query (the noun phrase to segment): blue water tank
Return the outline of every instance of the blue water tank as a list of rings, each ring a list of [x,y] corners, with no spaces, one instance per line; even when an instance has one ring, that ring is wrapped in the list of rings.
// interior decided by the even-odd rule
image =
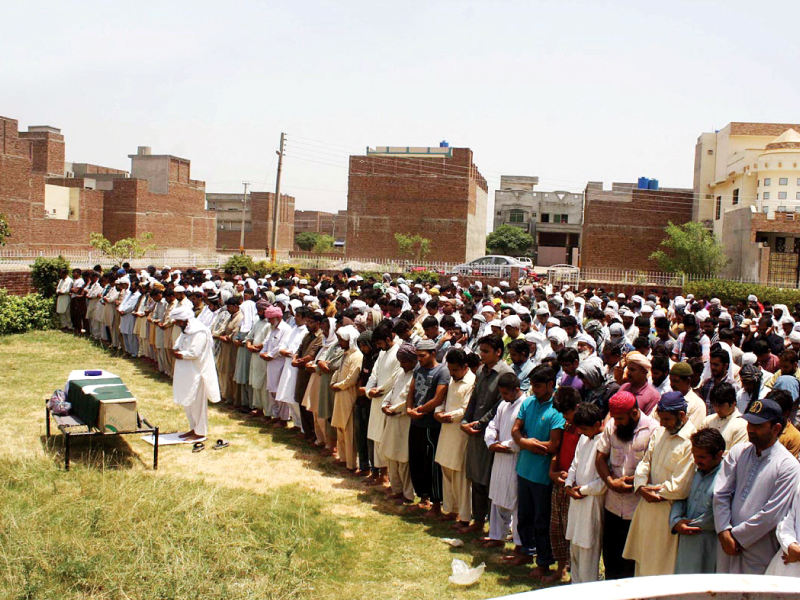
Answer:
[[[647,189],[652,190],[658,190],[659,188],[659,181],[656,179],[649,179]]]
[[[439,147],[442,148],[449,148],[449,144],[446,140],[442,140],[440,143]]]
[[[638,180],[638,189],[648,189],[649,178],[645,177],[640,177]]]

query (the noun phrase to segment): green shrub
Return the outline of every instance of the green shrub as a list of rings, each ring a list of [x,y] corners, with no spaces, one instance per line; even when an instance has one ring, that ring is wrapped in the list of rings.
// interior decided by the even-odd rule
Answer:
[[[276,272],[280,273],[283,277],[287,273],[290,268],[294,268],[298,277],[305,277],[301,272],[301,267],[297,264],[286,264],[273,262],[265,260],[256,261],[250,256],[237,254],[230,257],[223,266],[224,269],[232,269],[235,274],[241,274],[242,268],[246,268],[249,273],[252,274],[257,271],[263,276]]]
[[[355,274],[357,274],[364,278],[364,280],[368,280],[372,278],[377,282],[382,282],[383,280],[382,273],[377,271],[360,271]]]
[[[244,268],[251,272],[256,270],[255,262],[251,256],[247,255],[234,254],[227,260],[223,266],[226,269],[232,269],[235,274],[241,274],[243,268]]]
[[[402,277],[409,281],[416,282],[419,280],[422,283],[429,283],[435,285],[439,283],[439,274],[434,271],[414,271],[416,272],[405,273]]]
[[[39,294],[29,294],[25,296],[16,296],[8,294],[7,290],[0,288],[0,334],[22,333],[32,330],[41,330],[55,328],[55,307],[53,298],[47,298]]]
[[[683,287],[686,294],[690,293],[699,298],[703,296],[719,298],[724,305],[734,304],[740,300],[746,300],[748,295],[755,294],[760,301],[768,300],[774,304],[784,304],[791,307],[796,303],[800,302],[800,290],[791,288],[778,288],[761,285],[743,283],[716,279],[688,283]]]
[[[60,255],[56,258],[37,257],[31,267],[31,275],[33,283],[40,294],[47,298],[55,296],[55,292],[60,278],[58,273],[63,269],[69,270],[70,264],[65,258]]]

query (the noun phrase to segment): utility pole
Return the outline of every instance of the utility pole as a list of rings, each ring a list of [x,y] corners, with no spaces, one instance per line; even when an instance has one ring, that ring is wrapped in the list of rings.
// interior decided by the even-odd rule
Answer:
[[[247,189],[250,184],[248,181],[243,182],[244,190],[244,194],[242,200],[242,219],[241,223],[240,246],[239,251],[243,256],[244,252],[245,224],[246,220],[246,211]]]
[[[278,161],[275,194],[273,205],[273,216],[271,249],[271,261],[276,263],[277,230],[278,232],[278,217],[279,213],[278,209],[280,198],[280,193],[282,166],[282,162],[284,154],[285,133],[282,132],[280,139],[280,149],[277,153],[279,158]]]

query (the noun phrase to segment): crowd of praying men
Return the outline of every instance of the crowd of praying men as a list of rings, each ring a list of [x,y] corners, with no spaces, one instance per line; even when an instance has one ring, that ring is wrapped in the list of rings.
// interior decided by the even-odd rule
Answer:
[[[800,435],[798,431],[800,306],[773,305],[752,295],[726,307],[720,300],[640,290],[629,296],[601,288],[576,290],[543,282],[531,285],[487,284],[453,278],[441,286],[389,276],[365,279],[349,269],[330,277],[304,278],[292,270],[270,274],[148,268],[138,273],[127,266],[63,273],[57,289],[57,311],[62,327],[151,364],[169,377],[174,369],[173,345],[181,333],[169,316],[184,307],[212,334],[222,407],[279,428],[290,428],[365,483],[383,489],[394,502],[423,510],[427,518],[452,521],[454,530],[486,548],[497,548],[509,565],[536,564],[531,576],[547,582],[599,580],[601,557],[605,579],[678,573],[728,573],[800,575]]]

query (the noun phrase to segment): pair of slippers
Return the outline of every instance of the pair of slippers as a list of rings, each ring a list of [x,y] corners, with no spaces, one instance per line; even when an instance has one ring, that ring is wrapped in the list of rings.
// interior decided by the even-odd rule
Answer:
[[[228,442],[222,439],[218,439],[212,448],[215,450],[219,450],[225,448],[229,446]],[[200,452],[205,449],[205,444],[202,442],[195,442],[192,448],[192,452],[195,453]]]

